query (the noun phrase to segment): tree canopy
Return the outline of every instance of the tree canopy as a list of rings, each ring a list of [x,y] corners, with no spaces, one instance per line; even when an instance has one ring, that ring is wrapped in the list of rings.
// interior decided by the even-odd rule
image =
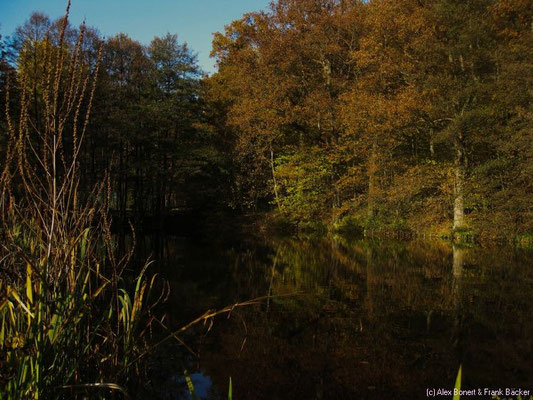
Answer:
[[[214,35],[212,53],[219,70],[209,77],[200,70],[194,52],[173,33],[154,39],[144,46],[123,33],[103,40],[95,29],[86,29],[83,51],[88,59],[96,60],[96,46],[103,41],[102,71],[95,96],[94,113],[81,159],[86,188],[109,171],[112,178],[113,207],[124,221],[131,215],[141,220],[147,215],[161,220],[173,210],[207,210],[274,211],[296,225],[320,223],[336,226],[347,221],[364,229],[448,234],[453,231],[494,237],[531,233],[532,154],[531,123],[532,29],[530,0],[382,0],[360,1],[334,0],[277,0],[265,11],[248,13]],[[10,68],[38,93],[33,77],[46,71],[41,54],[46,44],[55,45],[58,23],[37,12],[4,43],[3,68]],[[78,29],[68,26],[63,52],[73,53]],[[39,106],[29,108],[38,117]]]

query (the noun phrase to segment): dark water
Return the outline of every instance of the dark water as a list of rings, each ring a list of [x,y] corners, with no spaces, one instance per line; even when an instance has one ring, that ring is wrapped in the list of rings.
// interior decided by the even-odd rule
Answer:
[[[208,310],[249,299],[270,296],[253,306],[238,307],[229,315],[217,317],[212,327],[208,324],[192,329],[184,338],[195,356],[176,343],[167,344],[154,359],[153,398],[180,399],[189,397],[183,372],[186,368],[199,398],[227,399],[230,376],[234,399],[427,399],[427,389],[453,389],[459,365],[463,372],[463,389],[503,389],[533,389],[533,252],[503,247],[456,247],[447,242],[326,239],[285,239],[262,241],[253,239],[204,243],[184,238],[168,237],[154,241],[146,238],[142,246],[151,249],[159,263],[156,268],[171,282],[172,293],[166,306],[168,327],[176,328]],[[467,398],[492,398],[485,394]]]

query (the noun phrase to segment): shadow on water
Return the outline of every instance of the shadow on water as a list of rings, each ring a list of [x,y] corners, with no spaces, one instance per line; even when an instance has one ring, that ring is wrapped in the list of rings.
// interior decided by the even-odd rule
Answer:
[[[258,240],[251,239],[230,243],[222,241],[201,244],[182,238],[168,237],[155,242],[147,237],[141,247],[152,249],[160,271],[169,279],[173,289],[167,308],[169,326],[175,327],[207,310],[248,299],[268,295],[273,296],[256,307],[236,309],[230,318],[219,317],[210,331],[205,326],[192,332],[188,343],[196,353],[194,357],[172,343],[155,360],[153,386],[160,398],[177,399],[188,397],[182,370],[189,369],[199,398],[227,398],[228,384],[231,375],[235,399],[411,399],[425,398],[428,387],[452,389],[459,364],[463,364],[463,388],[514,388],[533,389],[532,337],[533,273],[533,253],[507,248],[463,248],[446,242],[351,240],[341,238]]]

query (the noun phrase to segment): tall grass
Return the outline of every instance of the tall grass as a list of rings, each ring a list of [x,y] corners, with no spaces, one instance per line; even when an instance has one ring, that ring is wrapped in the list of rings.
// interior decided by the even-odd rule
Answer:
[[[91,63],[83,49],[85,28],[82,24],[76,45],[70,50],[64,40],[70,6],[69,2],[57,37],[50,32],[43,41],[32,45],[43,50],[38,74],[19,66],[17,73],[9,75],[6,99],[7,141],[0,181],[0,399],[75,398],[80,391],[106,397],[110,391],[126,393],[124,387],[139,365],[136,361],[145,350],[144,336],[151,319],[152,302],[148,305],[155,282],[145,277],[146,265],[130,286],[122,276],[132,253],[117,257],[107,214],[110,192],[110,182],[106,177],[88,193],[79,193],[79,175],[80,153],[89,122],[102,51],[101,45],[96,61]],[[14,88],[20,92],[19,110],[9,109]]]

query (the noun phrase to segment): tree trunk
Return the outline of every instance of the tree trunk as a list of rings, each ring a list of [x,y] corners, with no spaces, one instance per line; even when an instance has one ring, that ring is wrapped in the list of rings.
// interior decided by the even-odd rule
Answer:
[[[273,151],[272,144],[270,141],[269,145],[270,149],[270,162],[273,181],[273,187],[275,198],[276,203],[279,211],[281,211],[281,205],[280,205],[278,189],[277,181],[275,173],[274,160],[274,156]]]
[[[375,215],[375,208],[376,186],[377,158],[377,139],[378,138],[374,137],[369,161],[368,172],[369,177],[368,186],[368,217],[372,219]]]
[[[464,136],[462,132],[458,131],[455,135],[455,149],[456,151],[455,168],[454,203],[454,212],[453,229],[456,230],[464,227],[464,190],[466,166],[465,165],[465,155]]]
[[[460,278],[463,276],[464,256],[464,250],[454,244],[453,244],[452,248],[453,254],[453,268],[452,266],[453,273],[453,277],[456,278]]]
[[[375,278],[373,272],[374,269],[373,250],[368,244],[365,255],[366,267],[366,292],[364,302],[364,306],[367,313],[367,318],[370,320],[374,319],[374,311],[375,307],[373,299],[373,294],[374,282]]]
[[[434,140],[434,134],[433,129],[430,130],[429,143],[429,147],[431,160],[435,160]]]
[[[463,328],[463,292],[462,284],[464,261],[464,250],[454,244],[452,245],[453,259],[452,272],[453,276],[452,283],[452,298],[454,313],[454,320],[452,334],[452,341],[454,348],[459,349],[460,351],[462,345],[461,340]]]

